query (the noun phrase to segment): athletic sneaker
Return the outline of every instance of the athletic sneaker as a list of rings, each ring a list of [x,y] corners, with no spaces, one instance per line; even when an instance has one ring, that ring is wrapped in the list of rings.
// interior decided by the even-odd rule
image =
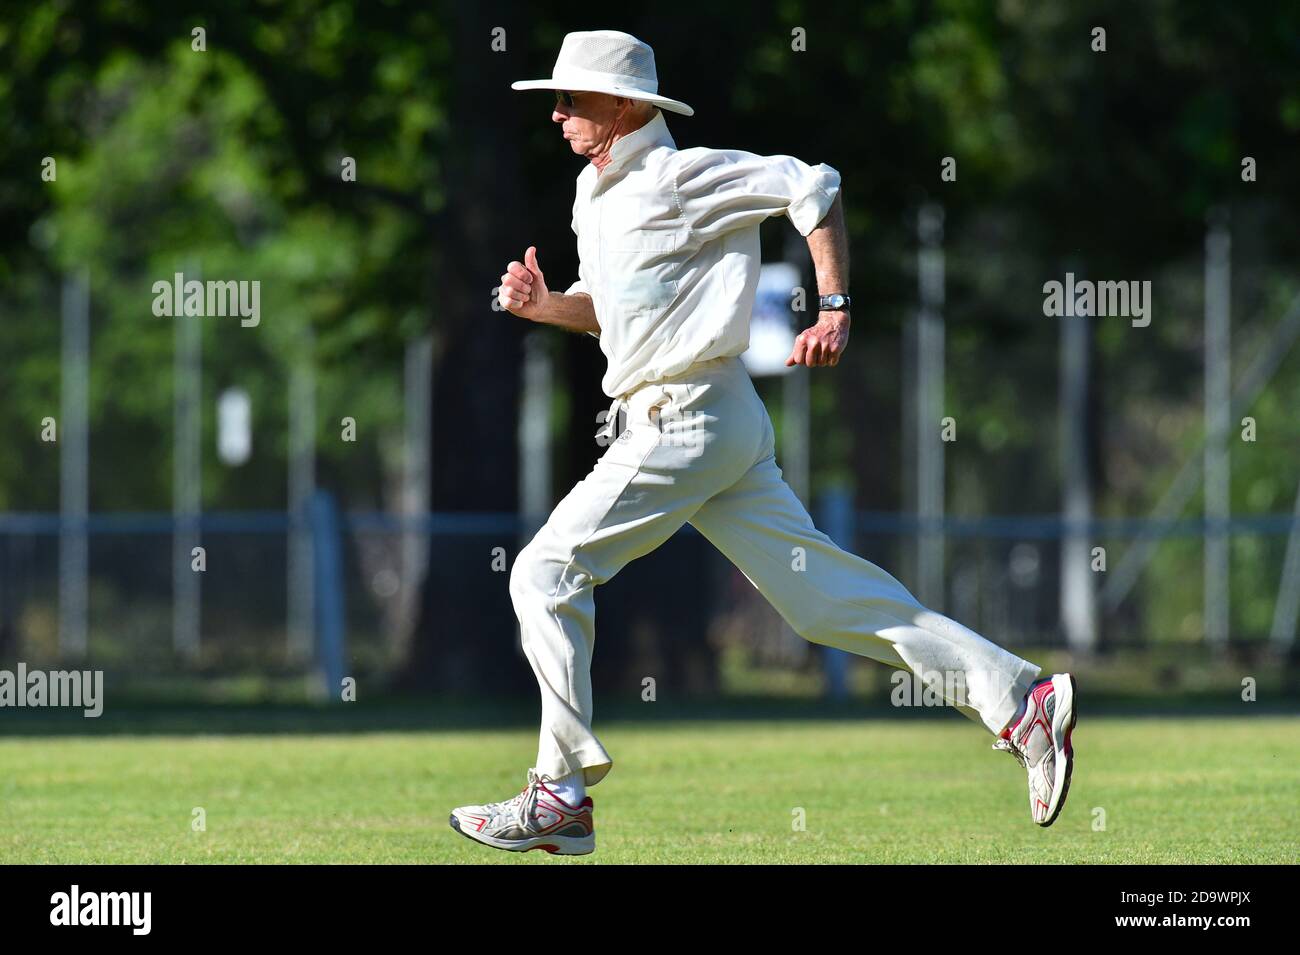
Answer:
[[[545,785],[555,779],[529,769],[527,784],[519,794],[508,801],[456,808],[451,813],[449,821],[452,828],[471,839],[499,849],[520,852],[541,848],[551,854],[574,855],[588,854],[594,851],[593,801],[588,795],[578,807],[571,806]]]
[[[1072,674],[1058,674],[1033,684],[1027,695],[1025,712],[993,745],[993,749],[1011,752],[1027,771],[1031,814],[1034,821],[1043,828],[1052,825],[1064,805],[1069,788],[1073,762],[1071,735],[1076,722],[1075,683]]]

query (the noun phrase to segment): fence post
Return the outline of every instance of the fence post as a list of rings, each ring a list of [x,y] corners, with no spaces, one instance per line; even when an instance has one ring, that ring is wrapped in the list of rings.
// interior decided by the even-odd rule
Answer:
[[[1280,656],[1288,653],[1295,641],[1297,622],[1300,618],[1300,488],[1298,488],[1293,513],[1293,522],[1289,530],[1270,635],[1272,649]]]
[[[85,269],[64,280],[62,296],[62,341],[59,436],[61,521],[59,539],[59,653],[62,660],[84,659],[88,650],[88,536],[86,523],[88,516],[88,424],[89,336],[89,279]]]
[[[854,526],[851,495],[844,488],[832,488],[821,496],[818,522],[825,533],[841,548],[852,551]],[[846,650],[830,647],[822,647],[823,663],[828,698],[838,701],[848,697],[848,663],[850,655]]]
[[[928,607],[942,612],[945,602],[945,564],[946,536],[940,524],[945,512],[945,445],[941,432],[944,414],[945,374],[945,254],[943,244],[944,209],[939,203],[928,202],[919,209],[917,224],[919,241],[917,265],[920,306],[915,318],[914,437],[917,515],[919,519],[917,538],[917,597]]]
[[[288,379],[289,405],[288,437],[289,445],[287,498],[290,517],[286,572],[287,604],[287,648],[290,659],[297,661],[309,658],[312,648],[313,582],[316,576],[312,567],[313,545],[311,528],[303,525],[302,516],[310,507],[316,485],[316,389],[314,336],[310,323],[303,319],[292,347]]]
[[[1230,361],[1230,241],[1226,210],[1217,208],[1211,212],[1205,243],[1205,413],[1204,499],[1205,521],[1204,558],[1204,629],[1210,649],[1221,654],[1228,644],[1230,627],[1229,586],[1231,537],[1226,524],[1230,514],[1230,456],[1228,437],[1232,424]]]
[[[327,491],[315,491],[310,502],[311,531],[313,550],[316,646],[317,669],[322,678],[325,698],[332,701],[340,701],[345,662],[345,630],[341,524],[335,499]]]
[[[1098,634],[1096,615],[1095,577],[1091,567],[1091,550],[1094,543],[1089,530],[1093,512],[1088,445],[1089,352],[1092,333],[1089,316],[1059,318],[1059,417],[1062,512],[1065,526],[1060,541],[1060,621],[1069,649],[1075,653],[1086,656],[1096,651]],[[1078,274],[1085,273],[1081,266],[1073,270]]]
[[[196,662],[200,654],[202,577],[192,568],[193,549],[201,543],[202,477],[202,317],[173,315],[173,448],[172,495],[173,527],[172,535],[173,651],[186,662]],[[185,284],[201,281],[201,263],[191,259],[183,265]]]

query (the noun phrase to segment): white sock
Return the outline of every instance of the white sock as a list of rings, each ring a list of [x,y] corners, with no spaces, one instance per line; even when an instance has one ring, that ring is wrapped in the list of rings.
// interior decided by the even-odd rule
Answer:
[[[576,808],[580,805],[586,794],[583,772],[576,772],[546,784],[551,791],[569,805]]]

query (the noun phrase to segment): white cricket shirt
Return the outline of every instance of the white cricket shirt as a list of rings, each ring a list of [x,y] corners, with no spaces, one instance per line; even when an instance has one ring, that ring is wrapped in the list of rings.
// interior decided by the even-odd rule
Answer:
[[[788,155],[762,156],[743,151],[700,147],[678,150],[660,111],[651,122],[613,143],[610,162],[599,174],[589,162],[578,177],[572,220],[580,258],[579,279],[566,292],[590,294],[600,327],[599,342],[609,364],[601,386],[614,399],[644,384],[681,373],[697,361],[742,354],[748,347],[750,319],[760,271],[759,224],[770,215],[785,214],[802,235],[808,235],[826,215],[840,187],[840,173],[826,164],[811,166]]]

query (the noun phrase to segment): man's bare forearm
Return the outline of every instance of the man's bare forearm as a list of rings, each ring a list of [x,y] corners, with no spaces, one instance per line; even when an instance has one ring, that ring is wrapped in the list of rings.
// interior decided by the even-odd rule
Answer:
[[[551,292],[548,296],[544,313],[535,320],[540,323],[555,326],[574,332],[600,332],[591,297],[585,293],[570,294]]]
[[[840,189],[822,221],[806,236],[815,268],[817,286],[819,295],[848,294],[849,266],[848,245]],[[851,320],[846,310],[815,312],[815,323],[796,335],[794,347],[785,365],[830,366],[837,365],[848,343]]]
[[[849,273],[849,258],[847,234],[843,212],[841,187],[826,215],[807,237],[808,244],[815,268],[818,294],[848,293]]]

